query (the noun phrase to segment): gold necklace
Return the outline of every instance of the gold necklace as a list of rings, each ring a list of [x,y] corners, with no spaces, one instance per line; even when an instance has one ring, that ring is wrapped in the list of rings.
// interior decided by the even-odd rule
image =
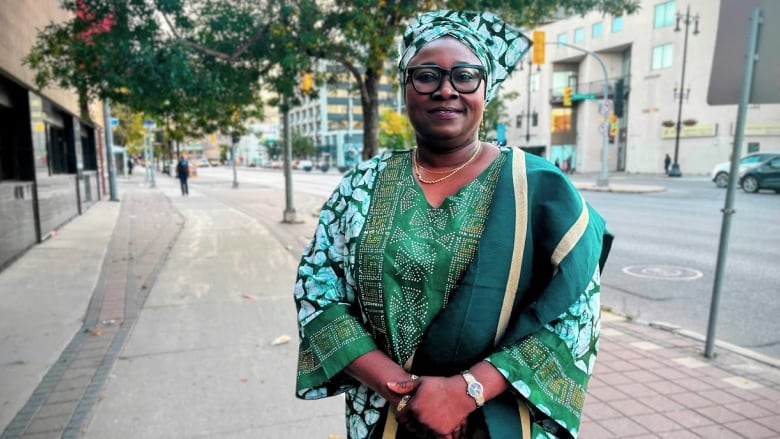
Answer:
[[[421,168],[429,172],[435,173],[435,171],[431,171],[421,166],[418,159],[418,150],[415,150],[412,159],[414,171],[419,181],[426,184],[434,184],[445,180],[451,177],[463,169],[475,160],[482,148],[482,142],[478,142],[478,145],[474,153],[467,161],[450,171],[445,171],[447,174],[440,178],[433,180],[427,180],[423,178],[420,172]]]

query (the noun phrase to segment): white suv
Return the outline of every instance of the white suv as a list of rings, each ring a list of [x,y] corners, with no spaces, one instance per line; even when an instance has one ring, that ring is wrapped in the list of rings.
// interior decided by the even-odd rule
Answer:
[[[746,155],[740,159],[738,171],[740,175],[750,168],[757,166],[765,161],[770,159],[775,156],[780,154],[780,152],[758,152]],[[725,188],[729,182],[729,174],[731,163],[732,162],[728,161],[719,164],[715,166],[711,173],[711,177],[718,188]]]

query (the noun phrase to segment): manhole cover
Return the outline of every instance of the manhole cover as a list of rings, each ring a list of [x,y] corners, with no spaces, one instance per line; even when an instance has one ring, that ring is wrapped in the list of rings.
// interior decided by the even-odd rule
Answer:
[[[621,270],[626,274],[637,277],[650,279],[673,280],[694,280],[702,277],[703,273],[697,270],[689,268],[675,266],[661,265],[635,265],[625,267]]]

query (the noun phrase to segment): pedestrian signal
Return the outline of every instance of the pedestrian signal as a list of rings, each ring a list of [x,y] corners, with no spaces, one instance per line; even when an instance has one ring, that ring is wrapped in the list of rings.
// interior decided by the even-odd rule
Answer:
[[[536,65],[544,64],[545,60],[545,31],[534,31],[533,34],[532,57],[532,63]]]
[[[569,86],[565,86],[563,92],[563,105],[568,107],[572,105],[572,88]]]

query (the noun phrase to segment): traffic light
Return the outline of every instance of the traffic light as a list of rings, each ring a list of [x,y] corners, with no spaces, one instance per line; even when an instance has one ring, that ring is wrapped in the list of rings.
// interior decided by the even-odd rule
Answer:
[[[312,73],[307,72],[302,75],[301,81],[300,85],[301,93],[306,96],[311,95],[314,89],[314,79]]]
[[[614,113],[617,118],[622,118],[624,114],[624,81],[622,78],[617,80],[615,84],[614,99]]]
[[[532,63],[535,65],[539,65],[544,64],[545,60],[545,31],[534,31],[533,34],[532,57]]]
[[[618,120],[617,116],[616,116],[615,112],[611,112],[613,113],[610,113],[608,121],[609,121],[609,137],[613,138],[613,139],[617,136],[619,127]]]
[[[572,88],[569,86],[565,86],[563,92],[563,106],[570,107],[572,104]]]

